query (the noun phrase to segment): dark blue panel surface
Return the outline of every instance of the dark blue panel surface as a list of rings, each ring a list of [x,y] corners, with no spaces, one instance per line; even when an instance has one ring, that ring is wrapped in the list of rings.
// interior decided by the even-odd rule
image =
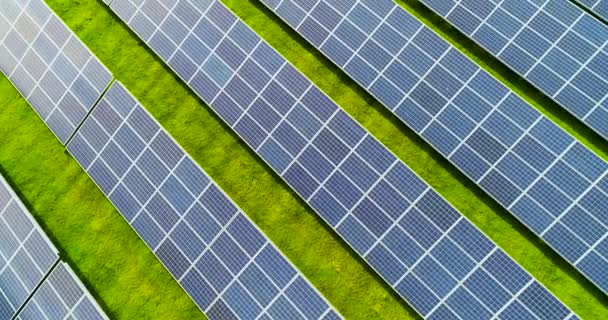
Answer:
[[[4,10],[0,16],[2,38],[0,42],[0,51],[10,56],[3,59],[1,70],[17,88],[60,141],[65,144],[102,94],[112,79],[110,72],[84,45],[75,35],[47,6],[43,1],[35,0],[17,4],[17,1],[8,1],[2,7],[14,6],[12,14]],[[15,63],[7,63],[9,58]]]
[[[22,306],[52,269],[58,258],[58,251],[47,237],[5,179],[0,175],[0,304],[0,315],[10,320]]]
[[[264,309],[260,304],[275,305],[277,296],[284,296],[289,284],[296,281],[305,289],[308,299],[316,299],[315,306],[322,316],[333,309],[295,269],[256,227],[207,175],[133,98],[127,99],[123,97],[126,92],[120,83],[115,83],[104,96],[102,104],[115,111],[111,116],[106,113],[93,112],[82,128],[93,128],[90,123],[100,124],[93,130],[77,131],[75,139],[67,147],[93,179],[106,193],[113,203],[202,310],[211,318],[235,314],[243,318],[254,318],[262,314]],[[118,132],[128,129],[131,134],[111,137],[105,130],[112,124]],[[100,146],[82,153],[83,147],[95,143]],[[293,307],[296,312],[308,313],[297,302]],[[142,146],[126,151],[122,147],[136,143]],[[94,153],[98,165],[90,163],[90,152]],[[90,134],[97,131],[104,134]]]
[[[455,5],[452,0],[426,0],[422,2],[450,22],[454,26],[465,33],[529,81],[602,136],[608,138],[608,131],[602,123],[595,121],[591,115],[597,111],[604,112],[608,111],[602,103],[608,93],[608,69],[595,67],[594,62],[606,55],[602,50],[608,40],[608,26],[604,24],[569,1],[563,0],[552,0],[545,3],[526,0],[510,1],[498,3],[488,3],[484,6],[469,5],[465,2]],[[608,17],[608,1],[604,0],[579,1],[602,17]],[[492,15],[485,19],[490,10]],[[588,106],[582,107],[582,102]]]

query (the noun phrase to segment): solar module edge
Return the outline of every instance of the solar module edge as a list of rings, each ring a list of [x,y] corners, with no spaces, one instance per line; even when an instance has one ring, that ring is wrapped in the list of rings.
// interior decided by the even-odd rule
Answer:
[[[42,229],[30,212],[25,206],[4,176],[0,175],[0,199],[3,203],[0,213],[0,227],[3,233],[0,245],[0,302],[0,316],[12,317],[21,309],[59,260],[59,252]]]
[[[572,0],[576,3],[591,14],[597,19],[608,26],[608,2],[605,0]]]
[[[594,97],[584,89],[593,87],[590,82],[583,84],[582,78],[590,78],[606,87],[608,76],[600,67],[592,70],[588,67],[606,59],[608,39],[602,39],[602,32],[588,31],[583,37],[579,31],[582,28],[604,28],[603,33],[608,34],[608,26],[592,14],[577,6],[576,1],[561,0],[561,4],[552,4],[552,7],[563,7],[565,17],[571,15],[572,7],[579,14],[575,21],[561,21],[542,11],[547,3],[555,3],[560,0],[554,0],[536,4],[531,1],[533,16],[520,21],[518,16],[503,8],[499,4],[484,18],[479,18],[474,11],[462,6],[460,2],[456,2],[448,12],[441,1],[426,0],[420,2],[483,48],[570,114],[604,139],[608,139],[608,127],[604,124],[608,118],[608,94]],[[506,32],[488,23],[499,12],[509,19],[505,23],[515,30],[519,27],[519,31],[511,35],[500,32]],[[561,48],[560,44],[571,45],[577,41],[581,51],[593,50],[592,54],[581,61],[576,58],[576,44],[570,50]],[[497,48],[491,48],[491,38],[484,38],[480,35],[482,30],[491,30],[497,38],[509,40],[505,43],[496,44]],[[557,39],[547,39],[543,33],[553,23],[560,23],[555,27],[556,33],[561,34]],[[466,17],[481,22],[477,27],[465,27],[460,21]],[[525,45],[517,40],[525,36],[539,43],[537,48],[533,44]],[[536,17],[546,17],[544,26],[541,21],[530,27]],[[456,9],[467,13],[459,13],[460,18],[456,17]],[[594,43],[594,35],[602,44]],[[582,83],[578,85],[571,85],[575,81]],[[562,24],[568,27],[564,32]],[[594,49],[586,48],[593,45]]]
[[[5,233],[7,224],[14,239],[20,239],[19,248],[15,250],[15,254],[7,259],[1,259],[6,256],[5,250],[12,242],[10,234],[2,233],[2,243],[0,243],[0,265],[5,264],[0,267],[0,299],[6,299],[13,302],[16,296],[21,299],[17,305],[13,305],[12,314],[10,310],[5,310],[6,305],[0,304],[0,318],[28,320],[38,318],[34,316],[24,317],[23,314],[33,302],[42,290],[43,286],[53,277],[58,268],[67,268],[74,282],[78,283],[88,297],[87,305],[74,305],[70,312],[78,318],[83,317],[92,320],[99,320],[108,319],[105,314],[74,272],[61,260],[59,251],[52,242],[3,175],[0,175],[0,200],[4,204],[0,213],[0,229]],[[64,283],[58,283],[58,287],[54,294],[61,300],[72,298],[74,292],[69,290],[62,290]],[[19,281],[28,289],[25,296],[18,294],[19,290],[15,287],[18,283],[11,284],[11,277],[18,277]],[[21,261],[16,265],[11,265],[16,260]],[[26,252],[27,257],[22,256],[22,252]],[[92,306],[95,310],[86,309]],[[74,308],[78,308],[77,315]],[[17,208],[10,206],[16,204]],[[66,282],[65,286],[70,286]],[[56,306],[61,309],[61,305]]]
[[[54,252],[59,256],[59,250],[53,245],[51,240],[46,234],[36,219],[31,213],[29,209],[28,209],[14,189],[11,187],[11,183],[6,179],[4,175],[0,174],[0,182],[10,193],[13,198],[16,199],[15,201],[19,206],[21,210],[26,213],[26,215],[33,225],[35,225],[38,230],[42,232],[42,236],[47,243],[51,244]],[[5,206],[2,211],[7,208]]]
[[[42,272],[36,282],[32,283],[32,279],[20,280],[32,286],[20,305],[16,305],[11,319],[35,319],[30,317],[22,317],[23,312],[38,294],[42,287],[53,275],[58,268],[66,268],[73,280],[83,288],[83,293],[89,297],[89,303],[86,307],[92,306],[96,309],[95,313],[102,317],[93,319],[106,319],[105,314],[74,272],[66,263],[61,260],[59,250],[54,245],[42,228],[3,175],[0,175],[0,200],[5,203],[7,192],[11,199],[4,204],[0,213],[0,224],[8,223],[9,225],[17,223],[26,224],[22,219],[27,219],[32,228],[29,232],[25,229],[17,230],[11,227],[10,231],[15,238],[23,238],[22,246],[13,257],[6,258],[6,265],[0,267],[0,297],[6,298],[5,284],[1,282],[8,280],[6,271],[9,269],[20,277],[28,277],[27,273]],[[22,270],[9,266],[23,248],[28,248],[27,254],[35,261],[30,261],[32,265],[27,265],[22,262],[19,266]],[[45,244],[46,248],[32,247],[30,240],[37,236],[36,240]],[[80,317],[93,317],[90,310],[80,308]],[[70,292],[56,291],[56,295],[60,298],[69,298]],[[3,241],[10,242],[9,235],[3,234]],[[14,202],[19,208],[8,208]],[[36,255],[40,255],[44,261],[39,262]],[[4,311],[0,309],[0,316],[6,316]],[[0,251],[0,258],[6,254]],[[0,245],[5,247],[6,243]],[[2,230],[6,231],[3,226]],[[70,312],[74,312],[73,308]]]
[[[90,291],[84,283],[76,273],[76,271],[66,262],[62,262],[63,266],[72,277],[77,284],[81,287],[85,289],[85,293],[93,302],[96,309],[103,313],[103,309],[101,306],[93,296]],[[109,316],[104,318],[109,319]]]
[[[76,273],[74,269],[66,262],[62,262],[61,264],[66,271],[67,271],[74,281],[79,287],[83,289],[84,293],[83,299],[87,297],[96,311],[102,316],[100,320],[105,319],[110,319],[106,314],[101,306],[95,298],[91,293],[91,291],[87,289],[87,287]]]
[[[27,302],[19,311],[14,318],[20,320],[33,320],[48,317],[52,319],[64,317],[68,319],[108,320],[109,318],[95,299],[68,263],[59,260],[53,267],[47,276],[39,286],[31,295]]]
[[[65,144],[113,78],[110,72],[93,53],[57,15],[41,0],[29,0],[22,2],[5,1],[5,6],[13,5],[13,14],[9,8],[5,11],[0,11],[0,23],[8,24],[0,42],[0,69],[30,104],[41,119],[61,142]]]

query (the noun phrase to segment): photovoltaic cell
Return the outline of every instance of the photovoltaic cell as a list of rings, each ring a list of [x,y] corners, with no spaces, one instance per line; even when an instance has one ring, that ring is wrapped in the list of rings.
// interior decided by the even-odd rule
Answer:
[[[604,22],[608,21],[608,1],[604,0],[577,0],[577,2],[578,2],[592,11],[599,16],[604,19]]]
[[[603,137],[608,138],[608,39],[608,26],[594,18],[569,0],[549,0],[540,2],[527,0],[488,2],[481,6],[469,1],[435,0],[421,1],[499,59]],[[608,17],[608,0],[579,0],[604,18]]]
[[[129,223],[152,250],[205,314],[212,319],[254,319],[278,307],[289,308],[300,317],[307,319],[319,319],[326,317],[341,318],[338,314],[253,223],[217,186],[119,82],[115,81],[70,142],[67,148]]]
[[[317,25],[318,32],[325,34],[323,41],[315,46],[373,95],[488,193],[604,291],[608,291],[608,278],[595,270],[608,266],[608,257],[597,251],[597,245],[608,236],[608,220],[604,212],[608,212],[608,192],[598,184],[608,175],[608,164],[532,107],[410,14],[390,0],[354,0],[348,11],[341,11],[328,0],[318,1],[310,10],[305,10],[298,1],[285,0],[277,2],[262,1],[306,38],[311,39],[301,28],[309,20]],[[315,18],[315,11],[322,7],[328,14],[339,15],[342,21],[334,28]],[[568,225],[563,219],[575,210],[582,210],[590,220]],[[303,12],[298,21],[287,19],[285,10],[292,7]],[[598,225],[602,236],[598,239],[587,237],[590,228],[597,232]],[[378,57],[383,55],[392,57],[379,64]],[[339,43],[342,47],[338,58],[334,49]],[[545,1],[549,11],[555,1]],[[573,42],[574,46],[582,50],[586,47]],[[385,36],[387,28],[394,34],[389,37]],[[475,5],[475,10],[484,10],[484,6]],[[522,16],[531,10],[520,10]],[[582,17],[571,17],[572,23]],[[582,267],[592,263],[596,268]],[[573,30],[568,37],[578,36]],[[535,33],[530,29],[528,33],[532,38]],[[399,49],[394,48],[398,38]],[[373,54],[364,53],[372,48]],[[487,39],[500,39],[491,35]]]
[[[65,144],[93,106],[112,79],[110,72],[102,64],[42,0],[17,1],[7,0],[2,3],[3,9],[0,13],[0,69],[6,75],[58,138]]]
[[[0,319],[11,319],[44,278],[51,270],[58,258],[58,252],[3,177],[0,176]]]
[[[84,286],[70,267],[65,262],[60,262],[55,267],[50,274],[39,287],[28,302],[15,318],[20,320],[51,319],[73,319],[100,320],[109,319],[99,306],[95,300]]]
[[[324,94],[250,29],[219,1],[192,2],[176,1],[168,7],[154,1],[144,1],[141,5],[125,0],[114,0],[111,8],[149,44],[200,97],[208,104],[398,292],[423,316],[459,312],[451,306],[455,292],[472,297],[479,293],[455,278],[466,278],[477,271],[485,270],[484,261],[495,259],[514,268],[507,272],[486,271],[496,280],[494,285],[501,287],[508,283],[512,272],[525,275],[526,283],[511,292],[503,307],[519,302],[519,294],[539,284],[442,198]],[[174,19],[189,27],[177,8],[182,5],[196,8],[197,21],[184,41],[171,35],[162,22]],[[274,318],[290,318],[291,311],[280,298],[267,314]],[[572,313],[545,289],[538,299],[548,299],[547,305],[557,303],[566,318]],[[455,269],[451,257],[470,262],[468,270]],[[293,4],[285,12],[289,21],[301,18]],[[145,20],[155,27],[143,31],[135,21]],[[148,11],[151,6],[163,14],[157,19]],[[490,313],[490,306],[476,301],[475,305]],[[359,19],[365,23],[373,21],[362,12]],[[234,288],[231,294],[240,297],[242,289]],[[437,247],[458,248],[461,254]],[[334,20],[320,12],[320,18],[330,22]],[[462,303],[470,308],[474,297]],[[232,267],[238,269],[242,262],[235,260]],[[200,49],[192,50],[192,43],[197,43]],[[545,311],[529,311],[540,315]]]

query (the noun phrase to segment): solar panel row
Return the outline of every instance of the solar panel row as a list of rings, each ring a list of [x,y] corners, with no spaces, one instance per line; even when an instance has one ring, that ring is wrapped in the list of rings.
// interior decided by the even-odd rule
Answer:
[[[545,117],[410,14],[390,0],[340,1],[266,0],[268,6],[327,56],[454,164],[604,291],[608,291],[608,164]]]
[[[604,22],[608,21],[608,0],[575,0],[605,20]]]
[[[0,319],[11,319],[48,273],[58,259],[58,251],[52,244],[2,176],[0,176]]]
[[[66,263],[60,262],[57,250],[33,218],[6,181],[1,175],[0,178],[0,319],[90,319],[108,319]]]
[[[422,2],[444,18],[546,94],[602,136],[608,139],[608,27],[572,3],[568,0],[549,0],[545,1],[517,0],[504,1],[496,3],[487,1],[481,5],[474,1],[432,0],[423,0]]]
[[[101,309],[95,300],[80,281],[68,264],[60,261],[55,267],[16,317],[17,320],[62,319],[79,320],[100,320],[109,319]]]
[[[156,209],[153,217],[143,213],[133,225],[153,249],[152,242],[164,232],[172,232],[156,252],[174,276],[190,258],[193,262],[188,268],[192,269],[181,279],[181,283],[203,310],[203,304],[214,304],[208,308],[210,318],[251,318],[257,313],[276,318],[339,319],[340,317],[280,253],[241,212],[231,212],[237,207],[193,164],[192,159],[185,157],[173,174],[150,202],[146,201],[147,210]],[[33,38],[61,39],[82,45],[73,34],[42,1],[34,0],[21,6],[9,1],[6,14],[14,20],[36,16],[44,31]],[[67,305],[67,299],[60,303],[54,290],[48,289],[57,285],[45,284],[36,301],[30,303],[21,318],[39,318],[41,312],[51,318],[63,318],[58,315],[75,317],[90,309],[92,305],[85,300],[80,305]],[[159,161],[142,163],[142,170],[155,170],[153,179],[170,172],[160,170],[167,167],[148,167],[162,165],[152,150],[157,152],[181,150],[164,132],[158,131],[157,143],[167,143],[150,147],[142,157],[142,161]],[[186,201],[193,193],[183,193],[186,185],[193,188],[204,187],[205,193],[199,197],[200,203],[192,205],[187,218],[180,219],[175,225],[169,226],[176,208],[156,201],[168,200],[175,206],[175,201]],[[116,118],[103,118],[105,112],[112,116],[117,110],[108,109],[108,101],[114,100],[118,108],[127,108],[131,97],[119,84],[95,112],[101,123],[116,121]],[[111,75],[83,45],[81,49],[64,52],[71,57],[79,57],[82,63],[96,62],[100,67],[96,70],[91,70],[89,75],[102,77],[104,86],[99,88],[100,95],[111,79]],[[46,69],[27,59],[13,63],[14,54],[3,60],[3,69],[25,97],[28,91],[19,86],[21,78],[11,76],[12,70],[18,66],[27,70]],[[76,128],[84,119],[99,97],[95,97],[85,111],[65,108],[51,111],[75,116],[73,124]],[[140,107],[135,113],[143,123],[133,124],[130,128],[150,130],[159,125]],[[143,176],[132,176],[137,169],[133,169],[125,179],[124,185],[139,190],[148,186]],[[116,136],[118,144],[127,143],[132,153],[140,141],[148,136]],[[49,56],[50,61],[54,61],[57,48],[52,46],[30,46],[33,55],[53,53]],[[45,121],[64,143],[74,131],[57,130],[56,123]],[[202,240],[209,246],[195,268],[193,255],[202,248]],[[121,209],[125,209],[124,205],[133,205],[128,200],[110,198]],[[119,152],[109,156],[109,163],[115,164],[121,150],[108,149],[107,152]],[[59,77],[69,70],[51,67],[50,71]],[[125,123],[120,133],[134,134]],[[30,99],[30,103],[36,110],[47,105],[33,103]],[[233,269],[241,266],[244,258],[246,263],[243,270],[237,272]],[[15,26],[15,35],[22,36],[24,31]],[[14,45],[14,38],[5,42],[9,48]],[[77,146],[84,134],[69,146]],[[159,154],[162,160],[164,156],[172,156],[171,152]],[[90,126],[85,124],[83,131],[90,133]],[[176,177],[180,177],[182,182],[178,186]],[[7,24],[5,34],[12,27]],[[165,231],[157,230],[160,224]],[[112,196],[120,197],[118,191]],[[93,313],[86,316],[96,318]],[[130,179],[144,179],[138,182]],[[209,213],[219,215],[213,218]],[[202,269],[200,274],[194,268]],[[87,93],[73,89],[77,93]],[[43,90],[42,95],[49,93]],[[78,71],[84,74],[86,70]]]
[[[112,79],[111,74],[102,64],[49,8],[42,0],[17,1],[4,0],[0,13],[0,69],[7,76],[58,138],[65,143],[86,116]]]
[[[215,319],[340,319],[328,303],[247,217],[144,109],[122,85],[115,81],[68,145],[68,149],[120,212],[209,318]]]
[[[111,7],[215,111],[393,287],[422,315],[432,318],[452,317],[475,318],[533,316],[565,319],[574,316],[571,312],[391,153],[232,13],[220,1],[174,1],[167,7],[158,1],[150,0],[136,3],[126,0],[113,0]]]

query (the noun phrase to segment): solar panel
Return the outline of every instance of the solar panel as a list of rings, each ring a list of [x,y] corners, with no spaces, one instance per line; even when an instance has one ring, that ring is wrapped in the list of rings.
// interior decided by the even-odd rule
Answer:
[[[65,144],[93,106],[112,79],[111,74],[77,37],[51,10],[42,0],[19,1],[4,0],[0,14],[0,69],[6,75],[58,138]]]
[[[571,312],[407,167],[241,21],[219,1],[194,2],[176,1],[170,9],[153,0],[136,4],[126,0],[114,0],[111,7],[236,132],[362,257],[406,300],[424,317],[470,317],[471,312],[477,312],[485,318],[494,315],[508,316],[508,310],[518,307],[528,313],[543,317],[550,314],[557,318],[569,318]]]
[[[52,244],[2,176],[0,176],[0,319],[10,319],[22,305],[43,279],[51,270],[58,258],[58,251]]]
[[[268,6],[320,50],[463,172],[604,291],[608,291],[608,253],[604,249],[608,244],[608,164],[544,116],[406,11],[389,0],[352,1],[342,7],[329,0],[321,0],[314,6],[307,6],[301,1],[284,0],[279,2],[265,1]]]
[[[68,145],[68,149],[124,217],[206,315],[212,319],[256,319],[262,317],[304,319],[340,319],[339,315],[254,224],[223,192],[134,98],[121,84],[115,82],[103,97]]]
[[[608,27],[568,0],[550,0],[538,2],[527,0],[517,0],[498,2],[484,2],[483,6],[470,1],[434,0],[420,1],[429,7],[496,57],[603,137],[608,139],[608,46]]]
[[[80,281],[68,264],[60,261],[55,267],[50,274],[39,287],[25,306],[14,319],[23,320],[53,319],[90,320],[100,320],[109,319],[105,314],[91,295]]]
[[[577,0],[577,2],[584,6],[600,17],[604,19],[604,22],[608,21],[608,1],[606,0]]]

